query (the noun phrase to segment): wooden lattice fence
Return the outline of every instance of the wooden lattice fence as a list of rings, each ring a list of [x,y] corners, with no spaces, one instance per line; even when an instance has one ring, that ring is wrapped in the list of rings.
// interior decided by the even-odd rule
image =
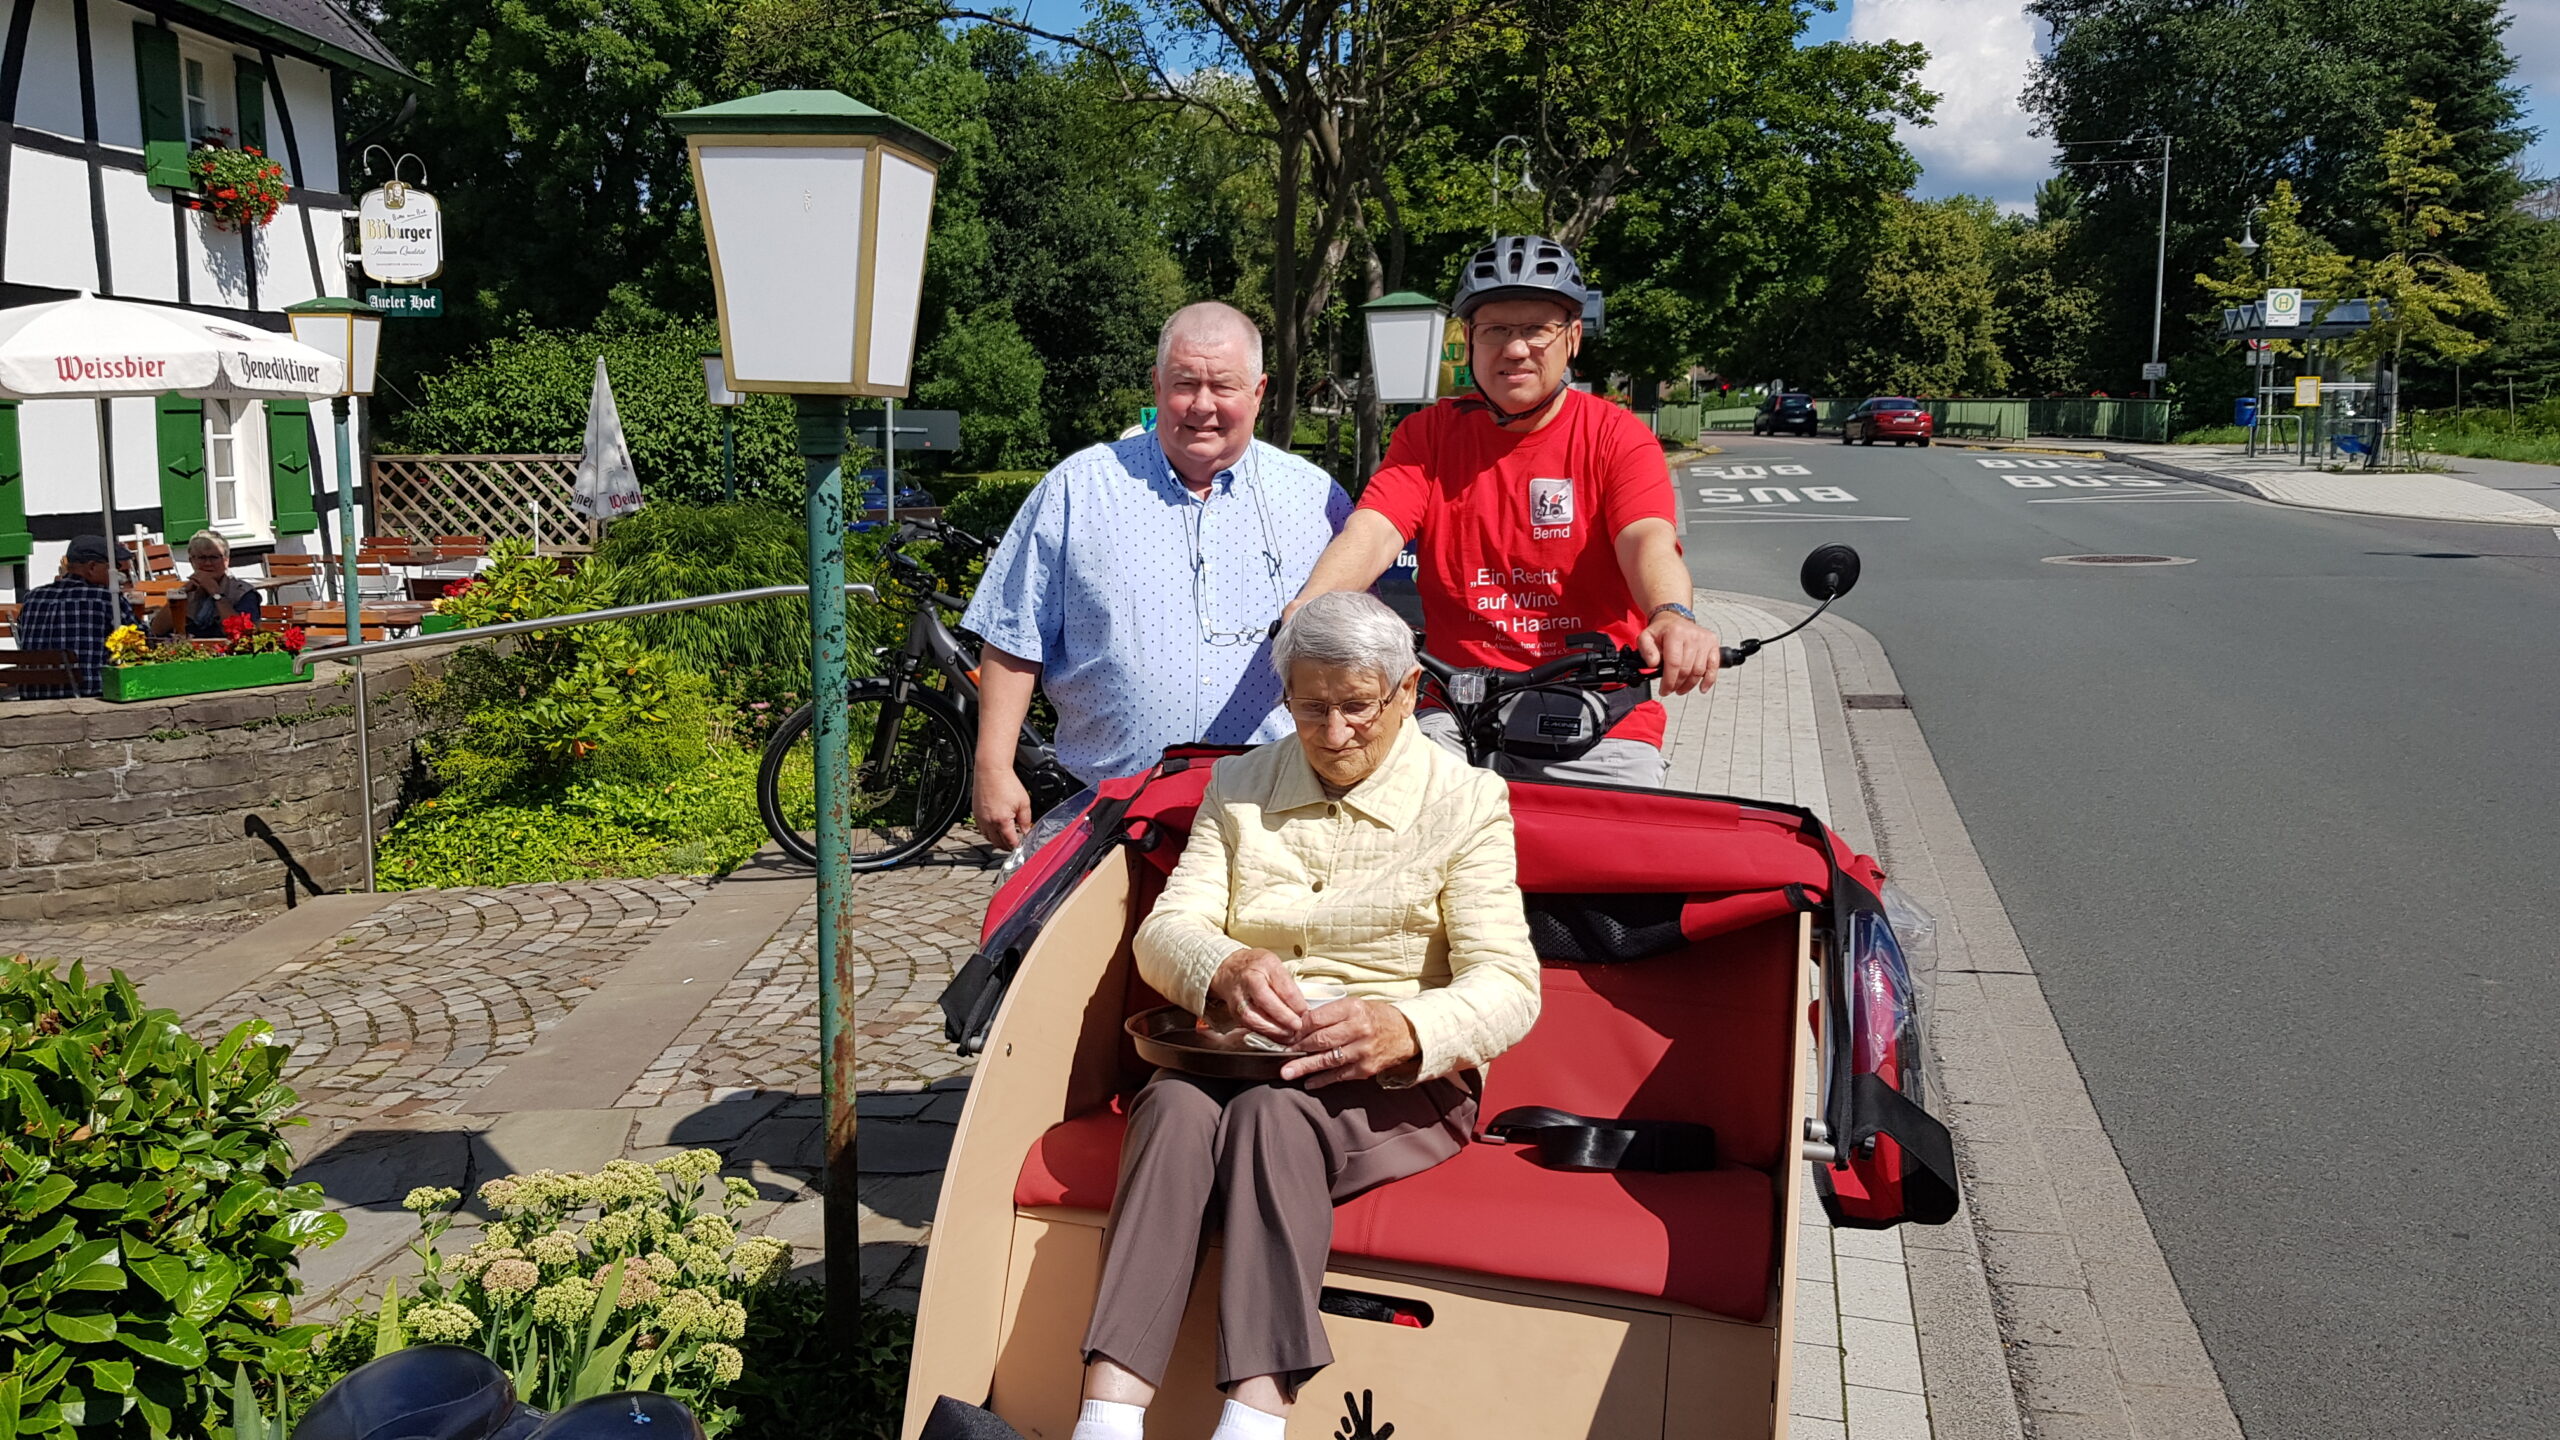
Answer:
[[[522,454],[514,455],[377,455],[371,464],[378,532],[418,538],[455,534],[534,538],[543,551],[592,546],[598,535],[598,523],[573,511],[571,497],[578,455]]]

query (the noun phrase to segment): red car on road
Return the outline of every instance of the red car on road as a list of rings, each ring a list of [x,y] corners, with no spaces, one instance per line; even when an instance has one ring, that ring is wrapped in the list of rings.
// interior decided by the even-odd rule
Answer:
[[[1843,423],[1843,444],[1858,443],[1871,445],[1880,439],[1889,439],[1898,446],[1915,442],[1923,446],[1931,445],[1934,435],[1934,421],[1930,413],[1913,399],[1901,397],[1874,397],[1863,402]]]

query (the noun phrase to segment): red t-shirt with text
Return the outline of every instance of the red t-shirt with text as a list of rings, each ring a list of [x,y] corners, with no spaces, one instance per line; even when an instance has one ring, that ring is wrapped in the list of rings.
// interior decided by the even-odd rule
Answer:
[[[1618,561],[1614,540],[1627,525],[1650,517],[1676,523],[1675,497],[1660,441],[1630,412],[1584,392],[1570,391],[1555,421],[1525,436],[1500,429],[1482,409],[1448,399],[1401,422],[1359,505],[1388,519],[1415,548],[1425,632],[1431,653],[1454,663],[1519,670],[1559,655],[1569,634],[1597,630],[1630,647],[1646,627]],[[1660,745],[1666,727],[1662,706],[1648,701],[1623,719],[1610,736]]]

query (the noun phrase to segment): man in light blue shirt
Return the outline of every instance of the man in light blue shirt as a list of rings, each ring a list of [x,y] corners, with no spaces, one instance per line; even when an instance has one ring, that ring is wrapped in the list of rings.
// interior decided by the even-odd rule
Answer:
[[[1057,758],[1087,784],[1141,770],[1174,744],[1259,744],[1293,733],[1266,655],[1281,613],[1350,512],[1350,499],[1320,468],[1252,436],[1265,388],[1260,334],[1246,315],[1208,301],[1176,311],[1163,328],[1153,375],[1158,428],[1070,456],[1036,486],[992,557],[962,623],[984,640],[975,781],[978,828],[994,844],[1011,849],[1031,824],[1029,797],[1013,769],[1016,741],[1036,687],[1045,688],[1059,716]]]

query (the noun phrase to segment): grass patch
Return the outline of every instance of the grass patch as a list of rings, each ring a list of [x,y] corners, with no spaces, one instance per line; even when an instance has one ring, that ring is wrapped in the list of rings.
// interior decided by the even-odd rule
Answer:
[[[2184,445],[2199,445],[2212,444],[2221,445],[2246,443],[2249,431],[2233,424],[2198,428],[2178,434],[2172,443]]]
[[[662,782],[575,781],[552,792],[466,806],[431,798],[410,808],[385,839],[377,860],[379,883],[386,889],[485,886],[615,877],[727,873],[761,848],[767,838],[754,798],[757,752],[735,744],[716,744],[700,767]]]
[[[2417,431],[2413,437],[2417,448],[2424,453],[2443,456],[2560,465],[2560,434],[2457,432],[2437,432]]]

